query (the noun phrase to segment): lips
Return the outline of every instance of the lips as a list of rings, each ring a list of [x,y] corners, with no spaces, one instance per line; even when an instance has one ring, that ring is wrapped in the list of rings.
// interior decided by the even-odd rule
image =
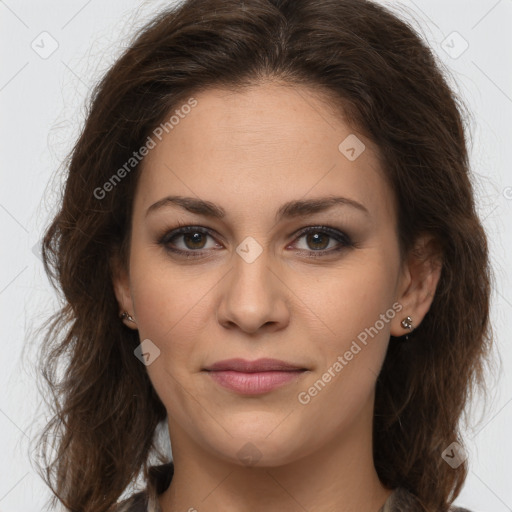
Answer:
[[[212,379],[216,383],[223,387],[240,394],[251,395],[257,395],[266,393],[293,381],[297,381],[307,370],[307,369],[299,365],[278,360],[265,358],[254,361],[249,361],[237,358],[217,362],[204,369]]]
[[[277,371],[288,371],[307,370],[302,366],[275,359],[266,358],[262,358],[254,361],[250,361],[239,358],[235,358],[216,362],[204,369],[208,371],[225,371],[229,370],[239,372],[249,373]]]

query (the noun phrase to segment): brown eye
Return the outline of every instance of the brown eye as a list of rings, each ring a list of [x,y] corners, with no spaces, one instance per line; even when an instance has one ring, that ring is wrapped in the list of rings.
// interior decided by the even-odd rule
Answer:
[[[188,249],[203,249],[206,242],[206,237],[209,236],[203,233],[199,232],[194,232],[190,233],[186,233],[182,235],[177,235],[183,237],[183,240]]]
[[[325,226],[317,226],[307,228],[300,232],[297,240],[305,239],[305,247],[298,247],[299,251],[313,257],[319,257],[328,255],[354,246],[354,244],[348,235],[336,229]],[[297,242],[293,245],[297,246]]]
[[[319,250],[325,250],[329,244],[330,236],[324,233],[316,232],[314,233],[309,233],[305,235],[308,244],[311,248]]]
[[[197,257],[204,256],[203,253],[212,248],[216,249],[222,247],[215,242],[208,248],[208,238],[214,239],[207,229],[193,226],[186,226],[168,232],[160,239],[159,244],[163,245],[165,249],[171,252],[188,257]]]

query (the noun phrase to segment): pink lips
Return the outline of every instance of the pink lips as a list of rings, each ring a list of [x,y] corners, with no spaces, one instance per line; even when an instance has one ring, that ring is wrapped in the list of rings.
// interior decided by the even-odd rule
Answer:
[[[237,358],[217,362],[205,369],[215,382],[226,388],[239,393],[252,395],[266,393],[298,378],[306,371],[306,368],[282,361],[274,359],[265,358],[254,361],[249,361]]]

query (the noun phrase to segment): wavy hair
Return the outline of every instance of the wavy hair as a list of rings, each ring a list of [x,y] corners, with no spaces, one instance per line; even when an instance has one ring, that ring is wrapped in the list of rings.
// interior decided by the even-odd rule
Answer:
[[[122,325],[112,284],[113,260],[117,255],[125,265],[129,258],[130,218],[140,162],[99,199],[97,191],[134,155],[154,129],[192,95],[214,86],[237,91],[269,79],[308,87],[314,93],[324,94],[352,126],[373,141],[380,151],[380,164],[395,194],[398,216],[398,234],[402,254],[409,253],[419,233],[431,233],[442,251],[442,272],[430,311],[406,344],[392,338],[376,387],[374,422],[374,462],[381,482],[391,489],[401,485],[417,496],[426,511],[445,512],[460,492],[467,474],[466,462],[453,470],[440,455],[453,440],[462,444],[459,422],[474,389],[483,389],[485,366],[492,340],[489,323],[490,273],[486,235],[476,212],[468,158],[464,104],[448,86],[445,75],[428,46],[410,25],[380,5],[364,0],[187,0],[158,14],[142,28],[96,86],[89,102],[85,124],[67,160],[65,184],[59,210],[45,232],[43,243],[44,268],[53,286],[63,295],[63,307],[48,320],[42,347],[41,369],[53,413],[40,438],[41,445],[55,438],[56,457],[48,459],[44,477],[58,501],[73,512],[104,512],[112,508],[124,491],[141,475],[147,476],[151,455],[159,452],[155,433],[166,418],[165,408],[154,390],[144,367],[132,353],[139,343],[138,333]]]

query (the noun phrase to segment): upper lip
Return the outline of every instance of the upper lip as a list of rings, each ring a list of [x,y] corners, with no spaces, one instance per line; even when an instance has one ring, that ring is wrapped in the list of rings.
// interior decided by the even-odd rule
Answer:
[[[229,370],[247,373],[270,371],[288,371],[307,370],[302,366],[275,359],[267,358],[263,358],[251,361],[240,358],[235,358],[216,362],[205,368],[205,370],[212,371],[216,371]]]

